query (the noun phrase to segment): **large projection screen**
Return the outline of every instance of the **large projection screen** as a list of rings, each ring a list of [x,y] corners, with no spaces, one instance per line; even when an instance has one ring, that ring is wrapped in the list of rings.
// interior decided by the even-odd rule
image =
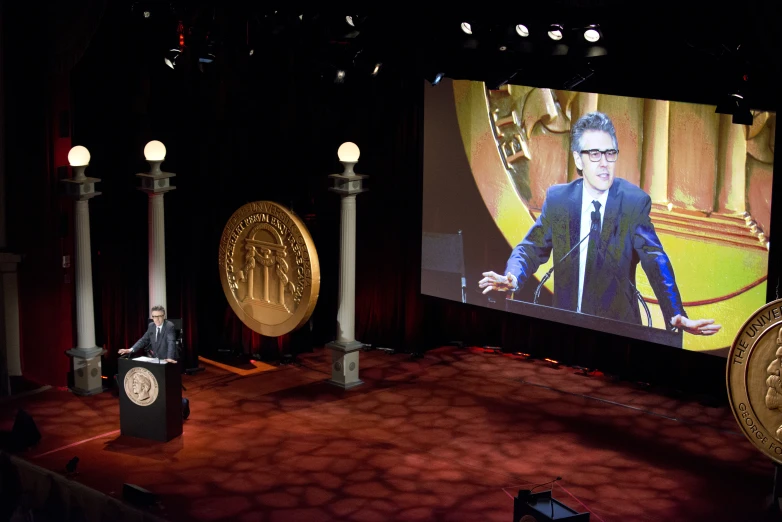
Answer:
[[[692,350],[724,356],[744,320],[766,302],[775,124],[775,112],[755,112],[752,126],[733,124],[730,115],[716,114],[714,106],[510,85],[492,91],[482,82],[444,79],[438,86],[425,85],[424,164],[421,288],[423,294],[499,309]],[[554,269],[552,277],[540,287],[537,304],[531,304],[542,277],[566,252],[556,248],[516,292],[483,292],[477,284],[485,271],[503,274],[511,253],[540,219],[549,187],[582,181],[569,145],[571,126],[583,115],[596,111],[606,114],[614,124],[619,153],[615,163],[615,185],[637,187],[652,199],[648,216],[674,274],[679,296],[688,318],[713,319],[723,327],[715,335],[703,336],[673,332],[666,325],[660,299],[641,263],[635,268],[634,284],[652,316],[650,326],[640,299],[627,299],[626,306],[638,308],[638,322],[588,314],[562,306],[554,292],[558,274],[565,282],[568,265],[579,264],[578,250]],[[615,225],[619,231],[624,220],[621,207]],[[579,239],[578,231],[558,232]],[[616,265],[638,261],[616,258]],[[603,211],[616,213],[609,202]],[[555,228],[554,217],[546,225]],[[621,288],[621,283],[605,287]]]

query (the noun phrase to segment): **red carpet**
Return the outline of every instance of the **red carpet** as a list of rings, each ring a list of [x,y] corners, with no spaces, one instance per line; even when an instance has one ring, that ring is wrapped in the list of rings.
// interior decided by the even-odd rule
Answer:
[[[92,397],[77,397],[66,391],[53,389],[2,404],[2,427],[9,430],[18,406],[29,411],[42,434],[41,443],[22,457],[47,469],[63,472],[67,460],[79,455],[78,473],[72,480],[119,498],[125,481],[158,493],[162,503],[149,511],[171,520],[308,521],[368,521],[419,520],[511,522],[517,489],[563,477],[553,488],[553,496],[578,511],[592,511],[592,521],[760,521],[772,486],[773,466],[740,433],[728,407],[706,407],[695,402],[651,393],[639,386],[576,374],[573,368],[554,368],[545,362],[451,347],[428,352],[422,360],[375,351],[361,354],[361,377],[366,384],[347,392],[328,384],[330,355],[322,350],[300,357],[301,364],[244,378],[213,367],[195,376],[182,376],[193,411],[180,438],[165,444],[119,436],[118,399],[107,393]]]

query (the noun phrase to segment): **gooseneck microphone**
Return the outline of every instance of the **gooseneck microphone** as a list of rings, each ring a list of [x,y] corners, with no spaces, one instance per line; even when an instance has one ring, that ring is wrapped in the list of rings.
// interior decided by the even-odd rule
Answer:
[[[596,209],[591,212],[591,220],[590,231],[556,263],[547,271],[536,288],[533,300],[533,304],[537,304],[538,299],[543,286],[550,277],[554,270],[574,252],[580,245],[594,233],[599,232],[600,222],[600,212]]]
[[[595,230],[594,213],[593,211],[593,221],[590,233],[587,234],[574,246],[556,263],[544,274],[534,293],[533,304],[537,304],[541,290],[546,281],[549,279],[554,270],[560,266],[585,240],[589,238],[591,233]],[[599,222],[599,212],[598,214],[598,224]]]
[[[537,304],[542,288],[545,283],[551,276],[555,269],[559,267],[585,240],[589,238],[591,234],[599,231],[600,227],[600,214],[598,210],[591,211],[591,223],[589,233],[580,239],[578,243],[571,248],[567,253],[545,273],[535,290],[533,304]],[[635,285],[628,277],[624,277],[632,289],[634,295],[641,305],[644,310],[647,320],[647,327],[652,327],[652,323],[651,314],[647,304]],[[615,279],[619,279],[613,270],[611,274]],[[611,261],[610,258],[606,257],[604,259]]]

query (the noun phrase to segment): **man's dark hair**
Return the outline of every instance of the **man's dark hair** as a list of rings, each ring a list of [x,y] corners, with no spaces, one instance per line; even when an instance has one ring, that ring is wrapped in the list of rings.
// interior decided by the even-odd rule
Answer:
[[[162,312],[165,317],[166,314],[165,309],[163,306],[159,305],[156,305],[151,308],[151,313],[150,315],[156,311]]]
[[[581,152],[581,139],[584,133],[590,130],[607,132],[611,137],[615,148],[618,149],[618,145],[615,128],[609,117],[603,113],[597,111],[588,113],[578,119],[576,123],[571,128],[571,150],[577,153]]]

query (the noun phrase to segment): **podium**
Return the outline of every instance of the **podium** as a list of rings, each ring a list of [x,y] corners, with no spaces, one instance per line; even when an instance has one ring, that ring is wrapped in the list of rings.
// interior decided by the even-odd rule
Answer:
[[[513,522],[525,522],[529,521],[542,522],[550,522],[562,520],[566,520],[569,522],[589,522],[590,518],[590,512],[579,513],[553,498],[550,490],[534,493],[529,490],[520,490],[518,496],[514,497],[514,509]]]
[[[181,372],[177,364],[172,364],[155,358],[140,357],[133,359],[118,359],[118,377],[120,408],[120,426],[122,435],[164,442],[168,441],[182,434],[183,415],[182,410],[182,395]]]
[[[504,299],[506,311],[516,314],[529,316],[550,321],[555,321],[579,327],[669,346],[676,348],[683,348],[683,335],[681,331],[677,332],[604,318],[527,302],[513,299]]]

